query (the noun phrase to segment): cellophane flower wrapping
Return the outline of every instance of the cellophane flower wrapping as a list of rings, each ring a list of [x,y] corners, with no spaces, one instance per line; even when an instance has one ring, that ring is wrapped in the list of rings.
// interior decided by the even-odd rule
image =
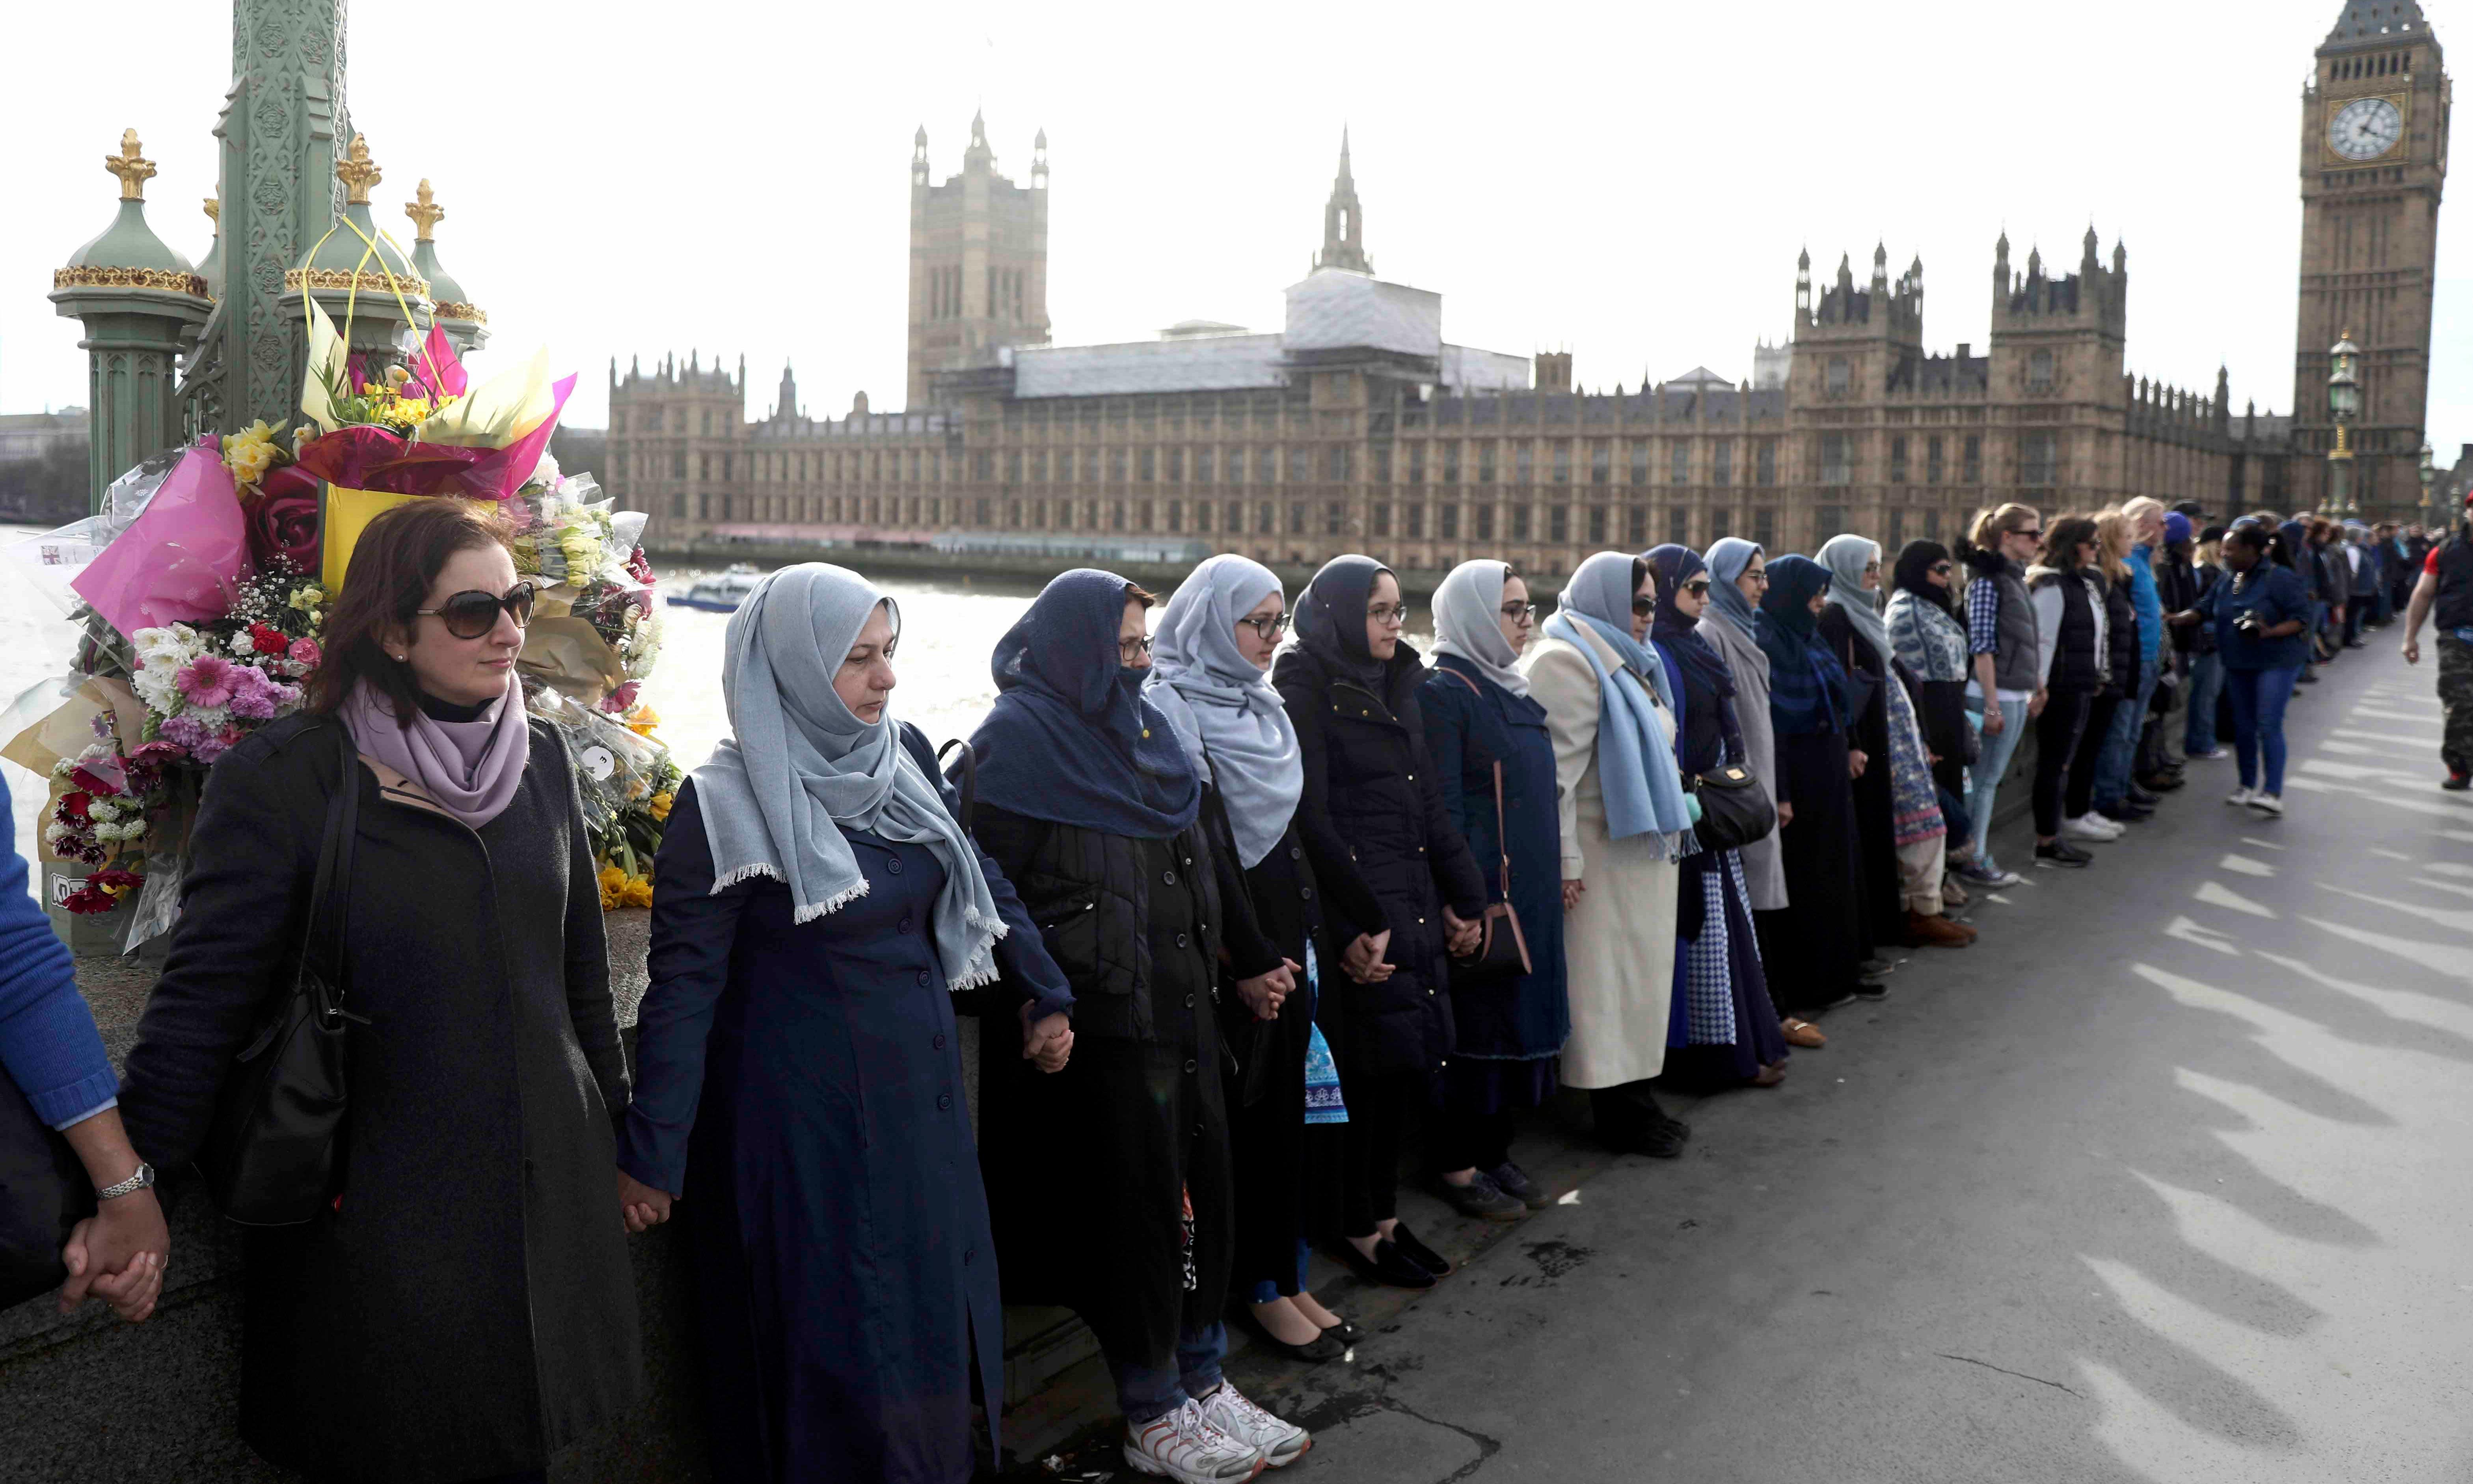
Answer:
[[[651,869],[683,773],[662,744],[612,715],[547,685],[527,687],[530,713],[551,723],[567,748],[578,784],[600,881],[603,908],[651,905]]]
[[[245,518],[232,477],[211,437],[189,448],[144,501],[143,507],[72,580],[71,588],[124,635],[133,638],[141,629],[210,619],[226,610],[236,586],[254,575]]]

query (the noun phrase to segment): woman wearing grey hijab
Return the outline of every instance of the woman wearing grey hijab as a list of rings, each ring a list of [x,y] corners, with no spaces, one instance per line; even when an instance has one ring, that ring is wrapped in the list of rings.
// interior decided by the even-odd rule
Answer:
[[[1285,965],[1289,989],[1245,979],[1221,1003],[1223,1030],[1241,1069],[1231,1086],[1230,1135],[1236,1225],[1231,1289],[1246,1297],[1257,1332],[1290,1357],[1318,1362],[1339,1358],[1363,1332],[1318,1303],[1304,1284],[1306,1237],[1337,1221],[1338,1142],[1347,1113],[1318,1019],[1328,1007],[1323,970],[1339,960],[1324,922],[1319,884],[1294,826],[1305,778],[1297,731],[1267,674],[1287,620],[1284,587],[1271,569],[1241,556],[1227,553],[1207,559],[1176,587],[1159,621],[1144,695],[1168,718],[1205,782],[1205,825],[1241,868],[1244,902],[1232,902],[1228,933],[1255,932],[1264,943],[1261,956]]]
[[[1529,970],[1473,975],[1455,966],[1449,980],[1456,1031],[1456,1051],[1443,1069],[1440,1116],[1432,1142],[1440,1194],[1462,1213],[1506,1221],[1553,1198],[1510,1159],[1514,1114],[1543,1104],[1556,1089],[1555,1064],[1572,1028],[1564,969],[1555,758],[1546,714],[1516,663],[1535,633],[1535,610],[1525,581],[1504,562],[1482,559],[1462,563],[1447,575],[1434,595],[1435,664],[1420,690],[1426,741],[1450,816],[1485,875],[1489,902],[1509,902],[1528,949]]]
[[[972,1476],[972,1370],[988,1397],[1001,1390],[1001,1314],[987,1205],[964,1094],[954,995],[996,977],[1034,1064],[1055,1071],[1070,1050],[1069,989],[1002,874],[962,830],[925,738],[888,714],[900,618],[891,602],[853,571],[814,563],[785,568],[762,581],[730,621],[723,681],[732,733],[679,791],[656,868],[651,980],[640,1013],[636,1092],[619,1138],[619,1195],[632,1226],[667,1218],[672,1199],[685,1202],[701,1315],[713,1472],[723,1478],[852,1477],[956,1484]]]

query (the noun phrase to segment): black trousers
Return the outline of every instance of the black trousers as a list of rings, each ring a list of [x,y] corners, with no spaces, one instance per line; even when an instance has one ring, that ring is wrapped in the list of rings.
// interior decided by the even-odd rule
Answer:
[[[1398,1185],[1410,1121],[1429,1100],[1430,1077],[1424,1073],[1362,1074],[1353,1077],[1342,1071],[1342,1084],[1349,1120],[1343,1127],[1339,1234],[1353,1238],[1374,1234],[1380,1223],[1396,1217]]]
[[[2071,762],[2086,727],[2091,698],[2084,693],[2048,692],[2047,704],[2035,723],[2037,749],[2031,794],[2034,827],[2040,839],[2057,836],[2061,817],[2062,790],[2071,771]]]
[[[1625,1145],[1647,1134],[1664,1113],[1653,1097],[1650,1081],[1643,1080],[1607,1089],[1593,1089],[1590,1093],[1597,1133],[1601,1140],[1618,1145]]]
[[[1515,1116],[1510,1111],[1477,1113],[1453,1110],[1447,1106],[1437,1118],[1430,1144],[1435,1167],[1443,1173],[1472,1168],[1489,1172],[1509,1161],[1509,1151],[1515,1130]]]
[[[2129,698],[2102,695],[2090,700],[2079,738],[2070,759],[2065,797],[2065,818],[2077,818],[2087,814],[2092,806],[2092,790],[2102,752],[2109,738],[2110,728],[2121,706],[2133,704]]]

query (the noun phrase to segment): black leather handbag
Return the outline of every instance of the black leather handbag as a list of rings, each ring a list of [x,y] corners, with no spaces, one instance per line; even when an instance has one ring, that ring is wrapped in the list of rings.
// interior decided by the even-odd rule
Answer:
[[[65,1139],[36,1115],[29,1099],[5,1071],[0,1071],[0,1310],[60,1286],[68,1277],[60,1255],[76,1222],[94,1213],[96,1202],[83,1164]]]
[[[1736,850],[1767,836],[1776,826],[1775,807],[1764,795],[1751,772],[1741,764],[1726,764],[1694,779],[1693,790],[1703,811],[1693,832],[1704,850],[1715,851]]]
[[[242,1225],[271,1226],[303,1225],[330,1209],[342,1186],[350,1023],[369,1023],[346,1010],[344,963],[361,766],[348,730],[336,726],[343,760],[338,785],[329,801],[304,938],[293,985],[227,1073],[212,1127],[199,1161],[211,1200],[225,1217]]]
[[[1493,791],[1498,822],[1497,841],[1500,853],[1498,885],[1503,898],[1488,904],[1479,920],[1480,932],[1477,946],[1471,953],[1452,957],[1452,974],[1462,982],[1498,976],[1525,975],[1533,969],[1517,912],[1509,902],[1511,876],[1504,802],[1503,767],[1499,758],[1492,763]],[[1436,673],[1449,675],[1481,696],[1473,681],[1455,671],[1439,668]]]

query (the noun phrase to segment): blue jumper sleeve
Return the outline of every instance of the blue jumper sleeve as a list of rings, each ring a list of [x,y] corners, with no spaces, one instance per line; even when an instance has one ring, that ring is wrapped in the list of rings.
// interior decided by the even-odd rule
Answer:
[[[14,849],[13,832],[0,860],[0,1063],[47,1126],[64,1128],[116,1104],[117,1081],[89,1010],[77,989],[71,957],[29,890],[29,864]],[[12,819],[5,778],[0,778],[0,821]]]

